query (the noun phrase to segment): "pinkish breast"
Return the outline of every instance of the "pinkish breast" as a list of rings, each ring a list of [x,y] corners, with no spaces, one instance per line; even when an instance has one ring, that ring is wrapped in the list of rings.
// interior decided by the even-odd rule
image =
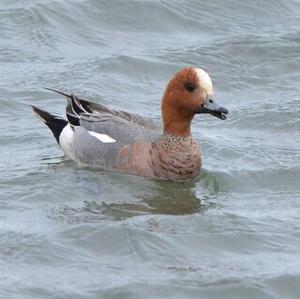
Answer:
[[[149,166],[153,171],[153,177],[175,181],[184,181],[195,177],[200,174],[201,166],[201,157],[198,144],[191,136],[185,137],[179,137],[166,135],[157,141],[152,143],[149,152]]]

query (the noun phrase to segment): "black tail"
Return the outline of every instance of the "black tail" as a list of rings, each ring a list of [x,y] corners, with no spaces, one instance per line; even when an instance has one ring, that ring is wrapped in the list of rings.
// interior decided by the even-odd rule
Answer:
[[[49,113],[36,107],[31,105],[32,108],[35,115],[40,119],[49,127],[53,134],[58,144],[59,144],[59,137],[61,133],[64,128],[68,123],[66,120],[60,117]]]

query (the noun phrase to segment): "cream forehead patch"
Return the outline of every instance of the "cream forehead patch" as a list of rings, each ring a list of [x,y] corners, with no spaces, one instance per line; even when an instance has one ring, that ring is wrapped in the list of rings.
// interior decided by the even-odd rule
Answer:
[[[195,68],[195,71],[197,75],[198,79],[200,83],[201,88],[208,94],[211,95],[213,94],[213,88],[212,81],[210,77],[206,71],[200,68]]]

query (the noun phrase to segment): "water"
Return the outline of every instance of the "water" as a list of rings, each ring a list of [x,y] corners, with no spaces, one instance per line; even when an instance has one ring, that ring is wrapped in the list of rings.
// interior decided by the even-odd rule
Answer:
[[[213,298],[299,298],[300,290],[300,135],[299,101],[300,87],[300,2],[295,0],[234,1],[178,1],[2,0],[0,4],[0,250],[0,298]],[[64,159],[49,130],[31,114],[30,103],[54,112],[64,113],[64,99],[41,88],[45,86],[73,92],[116,109],[121,109],[160,119],[160,101],[164,87],[174,72],[187,64],[206,68],[213,78],[218,101],[230,110],[230,118],[224,122],[209,116],[198,116],[193,123],[193,134],[201,145],[204,163],[203,179],[184,184],[175,184],[113,173],[81,169]]]

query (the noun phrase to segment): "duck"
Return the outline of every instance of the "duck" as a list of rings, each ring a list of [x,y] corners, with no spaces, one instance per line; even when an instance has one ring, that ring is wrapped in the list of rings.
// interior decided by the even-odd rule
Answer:
[[[95,167],[101,169],[157,179],[178,182],[183,182],[193,179],[201,174],[202,160],[198,143],[193,137],[191,131],[191,125],[195,115],[209,114],[223,120],[227,119],[228,110],[218,104],[215,100],[212,81],[208,73],[203,68],[185,67],[177,72],[170,80],[162,97],[161,106],[162,125],[150,117],[143,117],[137,114],[114,110],[101,104],[88,101],[80,98],[75,95],[49,88],[45,89],[63,95],[67,100],[65,117],[52,114],[35,106],[31,106],[35,115],[48,126],[67,159],[71,159],[81,166]]]

